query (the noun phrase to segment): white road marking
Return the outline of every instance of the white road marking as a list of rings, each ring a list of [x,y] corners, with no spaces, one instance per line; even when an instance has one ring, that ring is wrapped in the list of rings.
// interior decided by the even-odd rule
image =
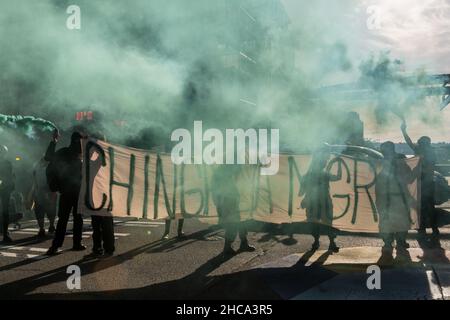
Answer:
[[[130,222],[125,222],[125,224],[132,224],[149,225],[164,225],[165,223],[166,222],[149,221],[128,221]]]
[[[160,226],[161,225],[145,224],[140,224],[129,223],[125,224],[121,224],[120,226],[132,227],[149,228],[156,228]]]
[[[136,220],[124,221],[118,220],[114,220],[114,224],[127,225],[131,224],[142,225],[164,225],[165,223],[165,222],[149,220],[147,221]],[[91,220],[89,219],[83,219],[84,223],[91,223]],[[68,221],[71,222],[73,221]]]
[[[24,257],[28,259],[39,260],[41,260],[47,258],[49,257],[45,255],[21,254],[9,252],[0,252],[0,257],[19,258]]]
[[[26,228],[19,230],[13,232],[15,233],[21,233],[28,234],[32,233],[34,234],[38,232],[40,230],[37,228]],[[130,233],[120,233],[114,232],[115,236],[124,237],[130,236]],[[91,231],[85,231],[84,230],[83,235],[91,235],[94,233]],[[69,237],[72,236],[72,233],[70,233],[65,235]],[[87,236],[86,238],[88,238]]]
[[[9,257],[17,257],[17,253],[4,252],[0,252],[0,256]]]
[[[12,245],[8,246],[1,246],[0,244],[0,249],[13,250],[21,251],[26,250],[36,252],[47,252],[48,249],[35,247],[16,246]]]

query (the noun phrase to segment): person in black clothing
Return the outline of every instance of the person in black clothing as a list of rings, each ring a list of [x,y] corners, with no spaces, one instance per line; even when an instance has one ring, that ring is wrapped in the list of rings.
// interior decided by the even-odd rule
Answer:
[[[58,214],[58,221],[55,234],[52,245],[47,252],[48,256],[56,253],[58,249],[63,245],[68,221],[71,210],[73,213],[73,250],[78,251],[87,249],[81,242],[82,238],[82,232],[83,222],[82,215],[77,213],[78,201],[82,178],[82,163],[81,134],[75,131],[71,137],[71,141],[70,145],[55,152],[56,145],[58,138],[58,134],[56,131],[46,153],[45,159],[51,162],[53,161],[58,164],[58,181],[60,194],[60,198]]]
[[[439,235],[439,230],[437,224],[437,213],[435,209],[435,201],[434,197],[435,191],[434,180],[434,172],[436,161],[436,156],[431,145],[431,139],[426,136],[421,137],[417,142],[417,144],[414,144],[406,131],[407,126],[405,121],[402,121],[401,130],[407,143],[417,156],[420,156],[421,171],[420,192],[421,205],[420,218],[419,235],[423,238],[426,234],[426,227],[428,226],[432,228],[433,236],[436,240]]]
[[[92,252],[95,254],[100,255],[104,254],[109,256],[113,254],[115,250],[114,241],[115,243],[114,234],[114,226],[112,217],[104,216],[99,216],[91,215],[91,222],[93,230],[92,239],[93,237],[93,247]]]
[[[10,161],[6,157],[8,153],[8,148],[5,146],[0,146],[0,198],[2,205],[1,209],[2,213],[3,226],[3,243],[9,243],[13,241],[9,236],[8,230],[9,220],[9,206],[11,194],[14,189],[14,175],[12,165]]]
[[[220,223],[224,226],[225,232],[225,242],[223,254],[226,257],[230,256],[236,253],[232,248],[232,244],[238,234],[241,241],[240,245],[239,252],[251,252],[256,250],[254,246],[249,245],[247,237],[247,230],[244,223],[240,219],[240,194],[236,182],[240,172],[240,167],[233,165],[221,165],[214,172],[212,180],[212,188],[213,200],[216,207]]]
[[[329,251],[338,252],[339,248],[335,242],[336,232],[332,227],[333,221],[333,205],[330,193],[330,183],[334,181],[339,181],[342,177],[342,169],[339,165],[337,175],[330,173],[327,169],[328,160],[330,156],[329,152],[324,149],[313,154],[313,158],[306,174],[302,176],[302,181],[299,193],[299,196],[304,196],[300,206],[305,209],[307,220],[311,224],[314,241],[311,250],[315,251],[321,246],[319,241],[321,233],[327,235],[329,239]]]
[[[406,240],[407,235],[413,221],[410,215],[410,210],[414,200],[411,196],[408,190],[408,185],[416,179],[417,175],[416,171],[418,167],[412,170],[404,160],[406,156],[396,153],[395,148],[395,143],[388,141],[381,144],[380,150],[384,157],[380,171],[377,175],[375,189],[377,210],[379,217],[379,232],[384,242],[383,251],[392,251],[392,245],[395,239],[397,251],[409,248],[409,245]]]

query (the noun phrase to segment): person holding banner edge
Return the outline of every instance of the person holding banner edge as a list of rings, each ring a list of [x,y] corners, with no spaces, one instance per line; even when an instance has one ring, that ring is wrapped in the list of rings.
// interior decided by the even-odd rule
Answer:
[[[434,178],[434,172],[436,161],[436,156],[431,145],[431,140],[428,136],[423,136],[414,144],[406,131],[407,127],[406,121],[403,118],[401,126],[401,130],[406,142],[413,151],[415,155],[420,156],[421,160],[420,163],[422,172],[420,181],[421,181],[420,195],[421,203],[420,217],[419,236],[423,238],[426,236],[426,227],[428,226],[432,228],[432,240],[437,241],[439,236],[439,230],[437,224],[437,213],[435,209],[435,202],[434,195],[435,191]]]
[[[252,252],[256,250],[253,246],[249,245],[247,237],[247,230],[240,218],[240,210],[239,206],[240,200],[240,195],[236,184],[236,180],[240,171],[240,167],[237,165],[220,165],[214,172],[212,180],[212,190],[213,200],[216,207],[219,218],[219,222],[224,226],[225,232],[225,242],[223,252],[223,257],[228,257],[238,253],[232,248],[232,244],[238,234],[241,241],[239,251],[237,252]]]
[[[384,157],[382,166],[377,178],[375,187],[377,212],[379,216],[379,228],[381,236],[384,242],[383,250],[388,251],[392,250],[392,245],[395,239],[397,252],[409,248],[409,244],[406,241],[407,233],[411,226],[412,222],[410,215],[410,209],[414,199],[410,196],[407,185],[416,179],[418,165],[413,171],[404,161],[405,157],[401,154],[395,153],[395,146],[393,142],[388,141],[381,144],[380,150]]]
[[[320,245],[319,239],[322,232],[329,237],[329,251],[338,252],[340,248],[335,244],[336,233],[332,227],[333,215],[333,206],[330,194],[330,182],[340,180],[342,176],[342,169],[339,165],[337,175],[330,174],[327,169],[329,154],[326,149],[321,149],[313,154],[308,171],[303,175],[300,189],[299,196],[304,196],[300,206],[306,210],[307,221],[311,223],[314,240],[311,250],[314,251],[318,249]]]

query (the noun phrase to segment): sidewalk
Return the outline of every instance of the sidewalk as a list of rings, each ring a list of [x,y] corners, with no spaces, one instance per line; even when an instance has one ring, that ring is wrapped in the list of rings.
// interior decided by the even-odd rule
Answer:
[[[316,299],[337,299],[341,300],[352,299],[413,299],[450,299],[450,252],[442,249],[428,249],[412,248],[397,256],[395,248],[392,256],[382,256],[382,248],[369,247],[342,248],[339,253],[332,254],[326,251],[317,251],[313,253],[306,253],[294,254],[273,262],[258,267],[254,270],[266,284],[283,299],[303,300]],[[368,278],[371,274],[366,273],[367,267],[371,265],[378,265],[381,269],[381,290],[368,290],[366,283]]]

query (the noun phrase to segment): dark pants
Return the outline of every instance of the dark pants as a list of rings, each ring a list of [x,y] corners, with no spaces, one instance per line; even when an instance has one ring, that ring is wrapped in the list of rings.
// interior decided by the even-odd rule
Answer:
[[[50,199],[40,199],[35,201],[35,210],[34,208],[36,219],[37,221],[40,229],[44,229],[44,220],[46,214],[49,220],[50,224],[50,226],[54,226],[54,223],[56,215],[56,203]]]
[[[328,236],[330,242],[334,242],[334,241],[336,237],[336,233],[332,227],[327,225],[323,225],[318,223],[313,223],[312,226],[312,234],[316,242],[319,241],[320,235],[322,234]]]
[[[237,234],[239,234],[239,237],[241,241],[241,246],[242,244],[246,244],[248,243],[247,236],[247,229],[245,225],[241,222],[236,222],[238,223],[227,223],[224,225],[225,231],[225,247],[231,247],[232,242],[236,239]]]
[[[9,203],[11,192],[11,191],[6,190],[2,190],[0,194],[0,196],[2,204],[2,209],[1,207],[2,213],[2,229],[3,235],[4,237],[8,235],[9,217]]]
[[[115,250],[114,241],[115,243],[114,232],[113,218],[111,217],[95,216],[91,216],[91,219],[93,231],[93,250],[97,250],[103,248],[106,253],[113,253]],[[103,246],[101,245],[103,240]]]
[[[420,226],[420,230],[424,231],[428,227],[435,229],[437,229],[437,213],[435,209],[434,198],[434,189],[430,190],[427,190],[421,194],[421,213]],[[427,187],[430,188],[432,187]]]
[[[170,233],[170,229],[172,220],[170,219],[166,219],[165,222],[165,230],[164,234],[168,234]],[[184,219],[179,219],[178,221],[178,225],[177,230],[178,234],[182,233],[183,231]]]
[[[381,236],[383,240],[385,246],[387,246],[391,247],[394,240],[396,240],[397,244],[406,242],[407,232],[397,232],[395,233],[382,233]]]
[[[77,192],[67,192],[61,194],[60,198],[58,214],[59,219],[57,225],[55,235],[52,246],[58,248],[62,246],[64,241],[65,236],[70,213],[73,212],[73,243],[75,247],[81,244],[82,235],[83,221],[82,215],[77,213],[78,195],[80,194]]]

